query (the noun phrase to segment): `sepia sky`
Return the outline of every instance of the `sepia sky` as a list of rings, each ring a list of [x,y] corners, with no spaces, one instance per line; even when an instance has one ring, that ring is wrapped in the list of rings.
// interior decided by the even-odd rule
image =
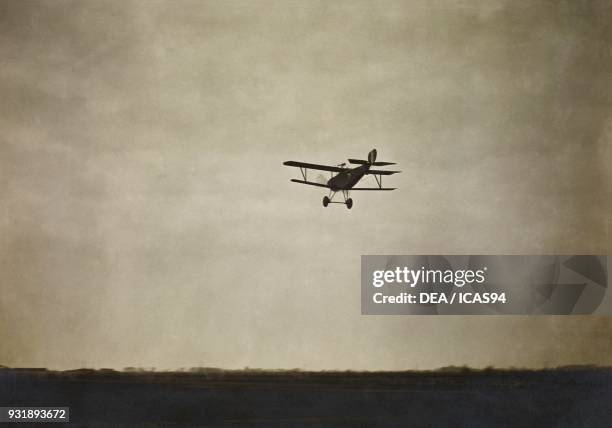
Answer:
[[[0,1],[0,365],[59,368],[139,366],[166,369],[200,366],[323,369],[429,369],[448,365],[538,367],[572,364],[612,364],[612,318],[605,317],[360,316],[360,255],[365,254],[610,254],[612,100],[612,31],[609,22],[612,7],[604,1],[529,2],[481,1],[21,1]],[[403,173],[384,179],[394,192],[354,192],[354,208],[320,206],[324,190],[288,182],[300,172],[281,165],[286,160],[333,164],[364,156],[376,147],[379,160],[396,162]]]

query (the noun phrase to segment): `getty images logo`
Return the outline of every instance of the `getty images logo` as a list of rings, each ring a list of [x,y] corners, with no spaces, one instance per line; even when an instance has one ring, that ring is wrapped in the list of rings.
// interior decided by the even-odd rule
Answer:
[[[423,284],[451,284],[457,287],[461,287],[472,284],[481,284],[486,280],[485,275],[488,267],[477,270],[465,269],[452,270],[426,269],[422,267],[419,269],[411,269],[407,267],[397,267],[392,270],[373,270],[372,285],[377,288],[384,286],[386,284],[400,284],[412,287]]]

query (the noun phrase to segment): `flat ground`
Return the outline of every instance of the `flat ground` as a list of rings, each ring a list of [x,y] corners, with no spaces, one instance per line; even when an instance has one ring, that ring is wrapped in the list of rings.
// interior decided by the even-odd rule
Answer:
[[[174,426],[178,425],[195,426],[464,426],[612,427],[612,369],[571,368],[545,371],[485,371],[451,370],[433,372],[331,373],[200,370],[170,373],[137,371],[87,370],[60,372],[32,369],[0,369],[0,406],[70,406],[71,426]]]

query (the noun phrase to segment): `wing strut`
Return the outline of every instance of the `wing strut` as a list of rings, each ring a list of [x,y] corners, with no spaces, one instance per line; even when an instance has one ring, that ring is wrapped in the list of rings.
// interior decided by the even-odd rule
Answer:
[[[382,175],[374,174],[374,176],[379,187],[379,189],[382,189]]]

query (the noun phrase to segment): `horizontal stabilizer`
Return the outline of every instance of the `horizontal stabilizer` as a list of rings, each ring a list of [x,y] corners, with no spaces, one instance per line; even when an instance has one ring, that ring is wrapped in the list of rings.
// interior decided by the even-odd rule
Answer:
[[[366,160],[356,159],[348,159],[348,161],[352,164],[358,164],[362,165],[370,163]],[[395,163],[389,162],[375,162],[371,164],[375,166],[380,166],[395,165]]]
[[[366,172],[366,174],[385,175],[391,175],[396,173],[400,173],[402,171],[395,171],[377,170],[370,170]]]
[[[350,191],[356,190],[361,191],[361,190],[380,191],[385,191],[396,190],[396,188],[384,188],[372,187],[370,188],[351,188]]]
[[[292,182],[296,182],[297,183],[310,185],[320,187],[329,188],[329,186],[325,184],[318,183],[306,181],[305,180],[291,179]]]

